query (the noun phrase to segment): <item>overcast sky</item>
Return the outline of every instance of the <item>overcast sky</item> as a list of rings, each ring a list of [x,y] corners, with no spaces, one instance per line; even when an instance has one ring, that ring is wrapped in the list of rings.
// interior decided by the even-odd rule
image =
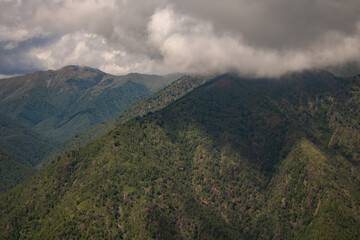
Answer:
[[[174,72],[219,72],[236,71],[240,73],[261,76],[276,76],[290,71],[323,67],[348,61],[360,61],[360,0],[176,0],[14,0],[0,0],[0,75],[22,74],[38,70],[57,69],[69,64],[86,65],[117,75],[134,72],[164,74]]]

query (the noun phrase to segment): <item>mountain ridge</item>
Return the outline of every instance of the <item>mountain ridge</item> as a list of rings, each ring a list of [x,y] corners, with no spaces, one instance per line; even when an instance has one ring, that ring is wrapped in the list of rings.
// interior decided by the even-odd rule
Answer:
[[[0,193],[5,192],[20,183],[26,180],[36,172],[36,168],[33,166],[26,160],[20,157],[7,152],[0,148],[0,176],[1,182],[0,189]]]
[[[166,86],[180,76],[176,74],[165,76],[138,74],[130,74],[122,76],[116,76],[108,74],[96,69],[71,65],[57,70],[53,70],[37,72],[21,76],[0,80],[0,112],[10,116],[18,120],[28,127],[44,136],[60,143],[73,135],[77,132],[84,130],[93,125],[107,120],[113,117],[130,105],[140,99]]]
[[[150,114],[164,107],[172,102],[177,100],[207,81],[211,77],[198,75],[193,75],[191,76],[185,76],[180,78],[155,94],[150,95],[130,106],[114,118],[102,123],[96,125],[84,131],[77,134],[72,138],[69,139],[46,158],[44,162],[41,164],[42,166],[56,158],[59,154],[68,150],[78,148],[87,144],[91,141],[94,140],[104,134],[112,128],[119,124],[136,117],[141,117],[147,114]]]
[[[18,121],[5,115],[0,113],[0,148],[14,155],[24,159],[33,166],[35,166],[57,145],[48,139],[44,138],[40,135],[26,127]]]
[[[10,161],[3,166],[9,167],[10,162],[15,164],[12,169],[21,165],[27,177],[29,171],[23,165],[16,163],[25,159],[33,167],[38,166],[52,150],[56,148],[70,137],[98,123],[104,122],[115,116],[131,104],[166,86],[176,79],[181,74],[172,74],[163,76],[132,73],[124,76],[114,76],[93,68],[82,66],[70,65],[57,70],[41,71],[6,79],[0,79],[0,148],[15,156],[8,157],[7,153],[2,156]],[[19,170],[20,176],[15,176],[15,169],[10,178],[23,179]],[[8,189],[4,181],[2,187]],[[6,176],[6,171],[0,175]]]
[[[360,110],[360,101],[359,97],[360,77],[340,78],[324,72],[306,72],[287,76],[279,81],[246,79],[228,75],[223,75],[208,82],[157,112],[122,123],[88,145],[67,153],[41,170],[28,181],[0,196],[0,220],[1,237],[10,239],[27,236],[31,238],[92,237],[96,238],[185,239],[301,239],[305,238],[356,239],[360,237],[360,194],[359,159],[356,136],[360,131],[357,115]]]

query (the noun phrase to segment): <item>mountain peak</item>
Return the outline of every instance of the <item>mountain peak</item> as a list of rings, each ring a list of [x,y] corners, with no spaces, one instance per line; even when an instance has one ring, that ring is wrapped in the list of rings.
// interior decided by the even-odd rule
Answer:
[[[105,75],[107,73],[102,72],[101,70],[97,69],[82,65],[68,65],[56,70],[53,71],[56,72],[61,72],[59,73],[68,72],[77,72],[75,73],[93,72],[100,73]]]
[[[78,65],[68,65],[66,66],[65,66],[57,70],[77,70],[81,67]]]

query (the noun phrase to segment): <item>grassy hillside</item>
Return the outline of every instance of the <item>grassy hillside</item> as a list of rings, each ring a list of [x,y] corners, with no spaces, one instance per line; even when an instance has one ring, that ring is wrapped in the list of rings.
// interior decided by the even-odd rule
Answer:
[[[130,74],[123,76],[113,76],[92,68],[75,66],[68,66],[56,71],[37,72],[18,77],[4,79],[0,79],[0,112],[18,120],[28,127],[44,136],[60,143],[72,136],[77,132],[82,131],[96,124],[107,120],[115,116],[128,106],[146,96],[166,86],[178,78],[179,75],[171,75],[163,77],[154,75]]]
[[[327,72],[306,72],[299,74],[292,74],[276,80],[260,79],[244,79],[228,75],[219,76],[158,112],[119,125],[97,140],[78,150],[68,152],[41,170],[28,181],[0,197],[0,237],[5,239],[26,238],[34,239],[45,238],[174,239],[360,239],[360,189],[358,140],[360,135],[360,82],[360,78],[337,78]]]

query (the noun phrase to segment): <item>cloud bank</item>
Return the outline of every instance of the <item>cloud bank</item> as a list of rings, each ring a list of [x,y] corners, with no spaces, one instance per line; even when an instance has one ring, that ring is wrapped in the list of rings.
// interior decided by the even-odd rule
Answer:
[[[161,74],[173,72],[220,72],[235,71],[244,74],[259,76],[277,76],[288,72],[312,68],[319,68],[351,61],[360,61],[360,2],[356,0],[257,0],[226,0],[222,1],[206,0],[151,0],[147,1],[133,0],[107,0],[103,1],[91,0],[31,0],[0,0],[1,13],[0,18],[0,74],[19,74],[42,69],[56,69],[69,64],[87,65],[114,74],[123,74],[131,72],[156,73]]]

